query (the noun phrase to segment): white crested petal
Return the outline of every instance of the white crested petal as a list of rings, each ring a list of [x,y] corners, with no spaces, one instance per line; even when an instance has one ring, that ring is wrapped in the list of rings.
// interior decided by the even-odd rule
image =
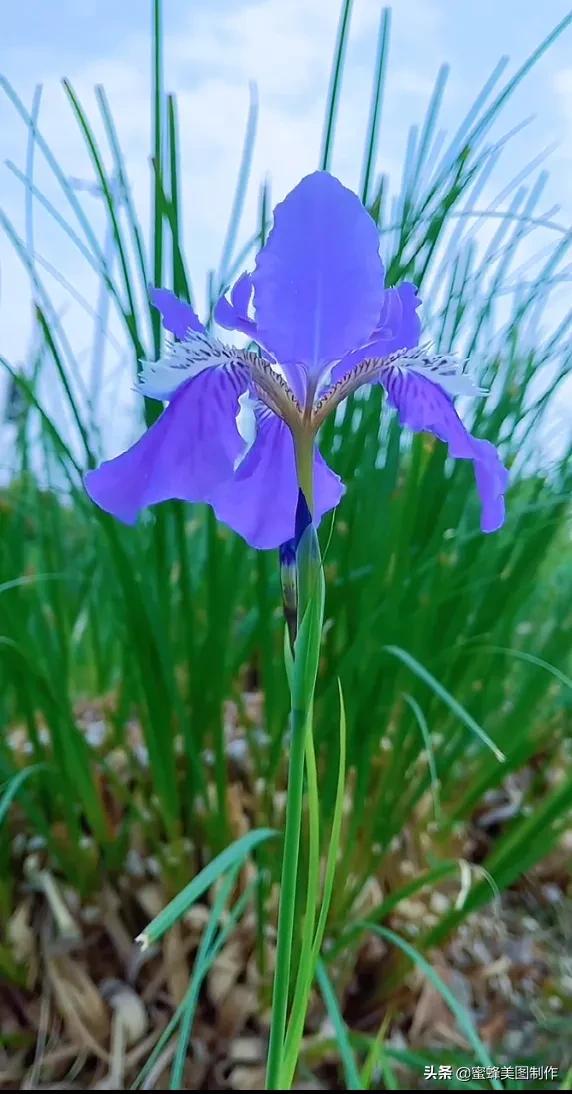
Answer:
[[[477,386],[471,376],[462,372],[458,372],[454,374],[438,374],[432,373],[413,367],[412,371],[429,376],[445,391],[452,396],[483,396],[488,394],[487,390]]]
[[[328,415],[343,401],[364,385],[380,382],[385,384],[385,378],[391,375],[415,373],[439,387],[449,396],[454,397],[458,395],[471,396],[487,395],[487,391],[477,386],[464,369],[467,362],[452,355],[431,353],[426,345],[411,349],[401,349],[385,357],[362,358],[340,379],[328,389],[321,384],[314,401],[312,419],[317,429]]]
[[[175,365],[170,357],[166,356],[156,361],[141,361],[141,370],[137,379],[137,389],[139,393],[149,398],[160,400],[170,400],[187,377],[180,368]]]
[[[431,353],[427,346],[399,353],[396,363],[398,367],[416,372],[437,384],[448,394],[453,397],[458,395],[471,396],[487,395],[487,391],[476,384],[470,374],[464,371],[467,361],[452,354],[439,354]]]
[[[225,345],[216,338],[204,332],[190,330],[184,340],[170,343],[164,356],[156,361],[144,361],[138,379],[138,389],[145,397],[169,401],[181,386],[207,369],[215,367],[234,368],[247,366],[247,355],[242,351]]]

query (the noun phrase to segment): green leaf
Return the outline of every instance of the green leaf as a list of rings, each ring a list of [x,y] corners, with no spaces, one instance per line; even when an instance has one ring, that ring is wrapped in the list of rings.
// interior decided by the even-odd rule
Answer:
[[[321,992],[331,1021],[334,1029],[337,1044],[339,1049],[346,1082],[346,1089],[353,1090],[364,1089],[360,1076],[359,1071],[350,1042],[346,1025],[341,1014],[338,1002],[322,961],[318,961],[317,970],[317,977]]]
[[[235,867],[224,881],[220,888],[210,913],[194,963],[192,977],[184,997],[159,1038],[153,1050],[133,1084],[133,1089],[138,1089],[145,1083],[180,1022],[185,1022],[185,1027],[177,1045],[178,1069],[184,1064],[189,1039],[187,1031],[192,1031],[192,1023],[201,986],[214,962],[243,915],[257,886],[257,881],[251,882],[220,924],[222,912],[235,883],[239,867]],[[184,1036],[184,1044],[180,1043]]]
[[[256,847],[277,835],[275,830],[260,828],[247,833],[228,847],[207,865],[151,922],[137,938],[144,949],[158,941],[221,876],[236,866],[241,866]]]
[[[185,1062],[201,986],[213,961],[212,951],[215,934],[228,900],[235,885],[240,865],[235,865],[224,879],[217,894],[197,952],[191,982],[181,1008],[180,1023],[181,1027],[171,1073],[170,1090],[178,1090],[183,1088],[183,1075]]]
[[[307,1007],[329,914],[339,852],[344,803],[346,758],[346,719],[341,682],[338,681],[340,701],[338,779],[334,812],[324,874],[323,890],[317,927],[313,934],[317,902],[320,865],[319,858],[319,800],[313,743],[309,733],[307,737],[307,773],[310,835],[309,874],[306,909],[298,974],[284,1050],[284,1058],[280,1076],[286,1090],[293,1079],[303,1032]]]
[[[558,668],[542,658],[530,653],[526,651],[498,646],[485,646],[480,648],[491,650],[490,652],[503,653],[517,660],[540,667],[544,669],[567,688],[572,690],[572,678],[567,675]]]
[[[404,694],[404,698],[413,712],[423,738],[431,780],[431,784],[434,803],[434,813],[436,821],[439,823],[441,816],[441,809],[439,791],[439,782],[437,774],[433,744],[426,718],[421,708],[415,699],[408,694]]]
[[[329,171],[338,109],[346,47],[349,35],[350,23],[353,0],[342,0],[342,5],[338,27],[338,32],[330,80],[320,164],[321,170]]]
[[[500,762],[504,762],[505,756],[482,728],[455,698],[415,658],[404,649],[394,646],[383,646],[384,650],[403,661],[415,674],[429,686],[450,709],[493,753]]]
[[[48,764],[37,764],[23,769],[9,779],[0,790],[0,827],[5,820],[11,805],[16,798],[20,790],[31,777],[36,775],[39,771],[48,769]]]
[[[481,1064],[487,1067],[495,1066],[485,1045],[481,1039],[467,1010],[459,1002],[450,989],[422,954],[409,943],[391,930],[371,923],[368,927],[387,941],[401,949],[411,961],[415,963],[442,997],[456,1020],[459,1028],[471,1045],[477,1058]],[[498,1090],[503,1090],[502,1084],[497,1079],[491,1079],[491,1085]],[[369,925],[364,921],[364,928]]]

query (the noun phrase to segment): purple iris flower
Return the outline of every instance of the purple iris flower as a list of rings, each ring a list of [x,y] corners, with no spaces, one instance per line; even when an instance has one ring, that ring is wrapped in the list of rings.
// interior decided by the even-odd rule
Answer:
[[[257,549],[273,549],[293,538],[299,487],[300,451],[310,452],[313,463],[313,514],[315,522],[338,504],[345,490],[340,478],[327,466],[314,441],[324,418],[344,399],[364,384],[381,383],[402,424],[415,432],[430,432],[447,443],[450,456],[472,461],[482,509],[481,529],[489,533],[502,526],[508,475],[492,443],[470,435],[455,410],[452,396],[480,393],[453,356],[434,356],[418,346],[421,326],[417,311],[420,301],[411,282],[386,290],[376,225],[355,194],[326,172],[316,172],[304,178],[275,210],[273,230],[257,256],[253,273],[243,273],[227,296],[219,300],[214,313],[218,326],[247,334],[258,351],[230,347],[208,333],[191,307],[164,289],[152,289],[151,298],[172,338],[161,360],[143,363],[138,386],[143,395],[168,403],[160,417],[132,448],[85,475],[85,486],[93,501],[125,523],[134,523],[141,509],[169,499],[209,503],[217,516]]]

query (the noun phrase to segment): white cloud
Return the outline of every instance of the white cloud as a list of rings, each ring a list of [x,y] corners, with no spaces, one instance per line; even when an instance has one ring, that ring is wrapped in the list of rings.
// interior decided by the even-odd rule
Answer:
[[[317,166],[324,112],[340,4],[326,0],[211,0],[187,6],[169,25],[170,8],[166,4],[165,85],[177,93],[183,170],[182,188],[187,259],[201,301],[207,268],[217,265],[241,153],[251,80],[256,80],[260,103],[258,136],[242,231],[244,239],[256,223],[259,181],[270,173],[273,201],[278,201],[301,176]],[[393,9],[391,44],[378,162],[398,186],[409,124],[422,118],[439,64],[447,53],[449,21],[464,19],[453,0],[402,0]],[[145,230],[149,222],[150,145],[149,106],[149,41],[140,31],[110,38],[107,51],[89,53],[89,42],[68,73],[101,139],[102,125],[97,123],[93,84],[104,84],[114,114],[135,200]],[[368,114],[380,8],[379,0],[355,0],[333,167],[348,184],[357,185]],[[55,36],[41,47],[7,49],[4,54],[18,89],[30,100],[34,83],[45,81],[42,115],[44,132],[67,175],[91,176],[86,148],[58,81],[62,49]],[[30,330],[30,292],[17,261],[0,232],[0,351],[15,359],[25,356]],[[84,261],[41,209],[37,215],[37,248],[97,306],[97,282]],[[465,77],[462,55],[451,57],[454,74],[444,113],[445,125],[453,125],[479,88]],[[25,129],[4,101],[0,108],[3,153],[22,165],[25,149]],[[91,345],[92,325],[77,307],[66,300],[68,337],[86,369],[81,353]],[[549,103],[557,99],[572,128],[570,113],[572,69],[563,69],[545,81]],[[0,204],[22,231],[22,190],[4,171],[0,176]],[[39,156],[38,179],[52,201],[70,215]],[[95,198],[85,198],[85,206],[99,240],[103,245],[103,220]],[[129,368],[116,397],[131,401]],[[62,306],[67,296],[56,285],[54,297]]]
[[[259,123],[252,177],[245,208],[243,239],[256,222],[259,180],[270,174],[273,200],[278,200],[304,173],[317,167],[325,105],[338,18],[338,5],[326,0],[308,5],[305,0],[245,2],[214,0],[209,5],[193,7],[175,29],[165,28],[165,84],[177,93],[184,174],[182,192],[189,263],[202,287],[207,269],[217,264],[241,154],[251,79],[256,82],[260,102]],[[103,83],[115,118],[136,203],[144,227],[149,223],[149,42],[139,33],[109,41],[109,54],[82,58],[68,74],[100,141],[104,132],[97,113],[92,86]],[[335,168],[350,183],[357,183],[362,143],[367,118],[379,12],[378,0],[360,0],[355,4],[337,134]],[[11,70],[17,72],[16,88],[30,103],[35,82],[44,82],[41,129],[68,176],[91,177],[90,159],[59,81],[57,42],[31,50],[25,65],[23,46],[13,48]],[[0,316],[2,348],[10,357],[24,354],[30,327],[25,280],[3,238],[0,243],[0,261],[3,271]],[[95,281],[60,231],[40,209],[37,214],[37,248],[95,302]],[[4,152],[22,166],[25,152],[25,128],[6,102],[0,104]],[[433,5],[425,0],[407,0],[399,17],[407,41],[415,25],[426,35],[434,30]],[[15,181],[4,176],[0,184],[3,209],[22,231],[23,194]],[[38,180],[47,195],[67,217],[70,211],[38,154]],[[71,309],[70,339],[82,343],[82,318]],[[399,158],[386,135],[384,163],[396,166]],[[87,209],[100,233],[102,223],[94,200],[87,199]]]

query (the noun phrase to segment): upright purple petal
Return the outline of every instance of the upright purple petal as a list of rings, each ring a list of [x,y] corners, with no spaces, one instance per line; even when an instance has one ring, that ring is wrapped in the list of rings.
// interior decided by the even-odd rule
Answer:
[[[170,499],[178,499],[190,502],[209,501],[212,491],[223,481],[232,477],[234,462],[245,444],[235,428],[239,396],[246,386],[242,372],[219,368],[206,370],[180,388],[159,418],[130,449],[85,475],[86,491],[97,505],[125,523],[133,524],[142,508]]]
[[[251,272],[245,271],[239,277],[235,283],[231,291],[231,297],[232,305],[240,315],[247,316],[253,292],[253,281]]]
[[[275,210],[274,225],[267,242],[258,255],[253,279],[256,319],[261,341],[282,365],[303,364],[311,376],[317,376],[331,363],[368,339],[378,320],[382,299],[384,271],[378,251],[379,241],[376,225],[356,195],[327,173],[317,172],[304,178]]]
[[[253,446],[237,470],[232,481],[227,481],[212,494],[211,503],[218,518],[230,526],[252,546],[258,549],[275,549],[294,536],[296,511],[299,490],[296,471],[293,441],[290,431],[283,421],[269,411],[259,416],[257,436]],[[317,524],[324,513],[337,505],[345,490],[342,483],[316,450],[314,468],[315,520]]]
[[[164,328],[180,340],[184,339],[189,329],[201,332],[205,329],[190,304],[178,298],[174,293],[165,289],[152,287],[149,292],[151,303],[162,315]]]
[[[483,532],[494,532],[502,526],[505,516],[504,495],[508,485],[508,474],[493,444],[486,440],[473,437],[462,423],[449,396],[436,384],[415,372],[390,366],[382,379],[390,404],[398,411],[401,424],[416,432],[429,432],[448,444],[449,456],[460,459],[470,459],[473,463],[476,483],[481,502],[481,528]]]
[[[214,320],[221,326],[229,330],[236,330],[246,334],[255,340],[257,333],[255,321],[248,315],[253,289],[252,273],[244,272],[235,283],[230,293],[230,302],[224,295],[219,299],[214,310]]]
[[[382,307],[377,327],[372,336],[372,340],[384,340],[386,345],[384,356],[405,348],[414,348],[418,344],[421,331],[421,321],[417,313],[421,301],[418,295],[416,286],[410,282],[402,282],[399,286],[385,290]]]
[[[229,330],[239,331],[258,343],[262,351],[266,351],[270,359],[274,356],[264,344],[262,340],[256,322],[248,315],[253,288],[253,275],[245,271],[236,281],[231,291],[230,300],[224,296],[219,299],[214,310],[214,319],[221,326]],[[281,369],[289,385],[301,404],[305,402],[306,380],[306,375],[303,369],[297,364],[284,364],[280,362]]]
[[[344,356],[333,368],[330,381],[335,383],[342,379],[355,365],[371,357],[376,358],[386,357],[402,349],[410,349],[417,346],[421,331],[421,321],[416,311],[421,303],[415,286],[409,282],[403,282],[398,287],[385,290],[381,309],[376,326],[365,343]]]

